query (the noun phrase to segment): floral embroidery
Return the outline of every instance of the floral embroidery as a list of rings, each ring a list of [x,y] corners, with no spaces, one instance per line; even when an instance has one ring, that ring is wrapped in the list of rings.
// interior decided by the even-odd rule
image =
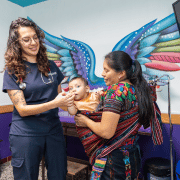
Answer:
[[[109,99],[107,98],[116,99],[122,101],[127,98],[128,100],[134,104],[134,100],[135,102],[137,98],[135,94],[135,91],[134,87],[127,83],[124,84],[122,83],[118,84],[115,84],[110,86],[105,90],[104,91],[103,95],[102,93],[103,98],[101,99]]]
[[[111,86],[109,86],[107,90],[110,90],[111,88]]]
[[[123,87],[121,85],[120,90],[121,91],[123,91]]]
[[[115,94],[112,94],[111,97],[111,99],[114,99],[115,98]]]
[[[107,89],[104,89],[102,95],[104,97],[105,97],[107,93]]]
[[[123,92],[126,97],[128,93],[128,91],[127,86],[126,88],[125,86]]]
[[[129,88],[129,90],[133,95],[134,92],[132,88]]]
[[[115,94],[118,94],[116,95],[121,96],[122,95],[122,91],[119,90],[121,89],[117,89],[115,92]]]
[[[112,88],[114,90],[116,90],[120,87],[118,85],[114,85]]]

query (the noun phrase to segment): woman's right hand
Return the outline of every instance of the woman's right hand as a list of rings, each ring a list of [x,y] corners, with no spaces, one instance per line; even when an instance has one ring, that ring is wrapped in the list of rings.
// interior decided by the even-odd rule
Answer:
[[[73,105],[74,103],[74,97],[75,95],[70,93],[66,95],[66,93],[62,92],[63,93],[59,93],[54,100],[56,104],[57,107],[64,106],[68,106],[68,107]]]

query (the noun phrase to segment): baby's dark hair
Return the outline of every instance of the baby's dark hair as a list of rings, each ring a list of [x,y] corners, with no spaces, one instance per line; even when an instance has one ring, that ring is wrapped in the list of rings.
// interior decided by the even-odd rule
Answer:
[[[69,82],[69,83],[77,79],[78,79],[82,80],[86,87],[87,86],[89,85],[87,80],[85,78],[81,77],[76,77],[72,78]]]

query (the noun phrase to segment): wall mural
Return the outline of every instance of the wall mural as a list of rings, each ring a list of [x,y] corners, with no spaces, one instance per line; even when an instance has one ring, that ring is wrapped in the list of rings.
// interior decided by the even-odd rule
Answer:
[[[180,63],[180,38],[178,29],[174,13],[156,23],[155,24],[156,20],[154,20],[145,25],[138,30],[134,31],[126,36],[118,42],[115,46],[112,51],[120,50],[126,52],[135,60],[139,61],[142,68],[143,74],[147,81],[154,79],[163,75],[169,75],[171,81],[174,77],[167,72],[175,71],[179,71],[180,67],[175,63]],[[72,40],[65,37],[61,36],[61,38],[53,36],[48,33],[44,31],[45,35],[45,44],[47,48],[47,54],[49,60],[53,60],[63,73],[65,77],[62,83],[65,91],[69,89],[67,84],[73,77],[82,76],[88,80],[91,89],[104,88],[106,87],[103,78],[95,76],[95,69],[96,61],[94,53],[90,46],[84,43],[77,40]],[[165,76],[160,79],[162,80],[156,84],[159,85],[166,85],[169,77]]]

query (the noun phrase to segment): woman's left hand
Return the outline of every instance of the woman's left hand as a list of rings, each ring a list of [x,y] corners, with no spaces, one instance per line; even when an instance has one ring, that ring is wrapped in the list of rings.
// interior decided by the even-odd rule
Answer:
[[[86,121],[87,123],[87,117],[81,114],[77,114],[74,118],[75,121],[77,126],[83,127],[87,127]]]

